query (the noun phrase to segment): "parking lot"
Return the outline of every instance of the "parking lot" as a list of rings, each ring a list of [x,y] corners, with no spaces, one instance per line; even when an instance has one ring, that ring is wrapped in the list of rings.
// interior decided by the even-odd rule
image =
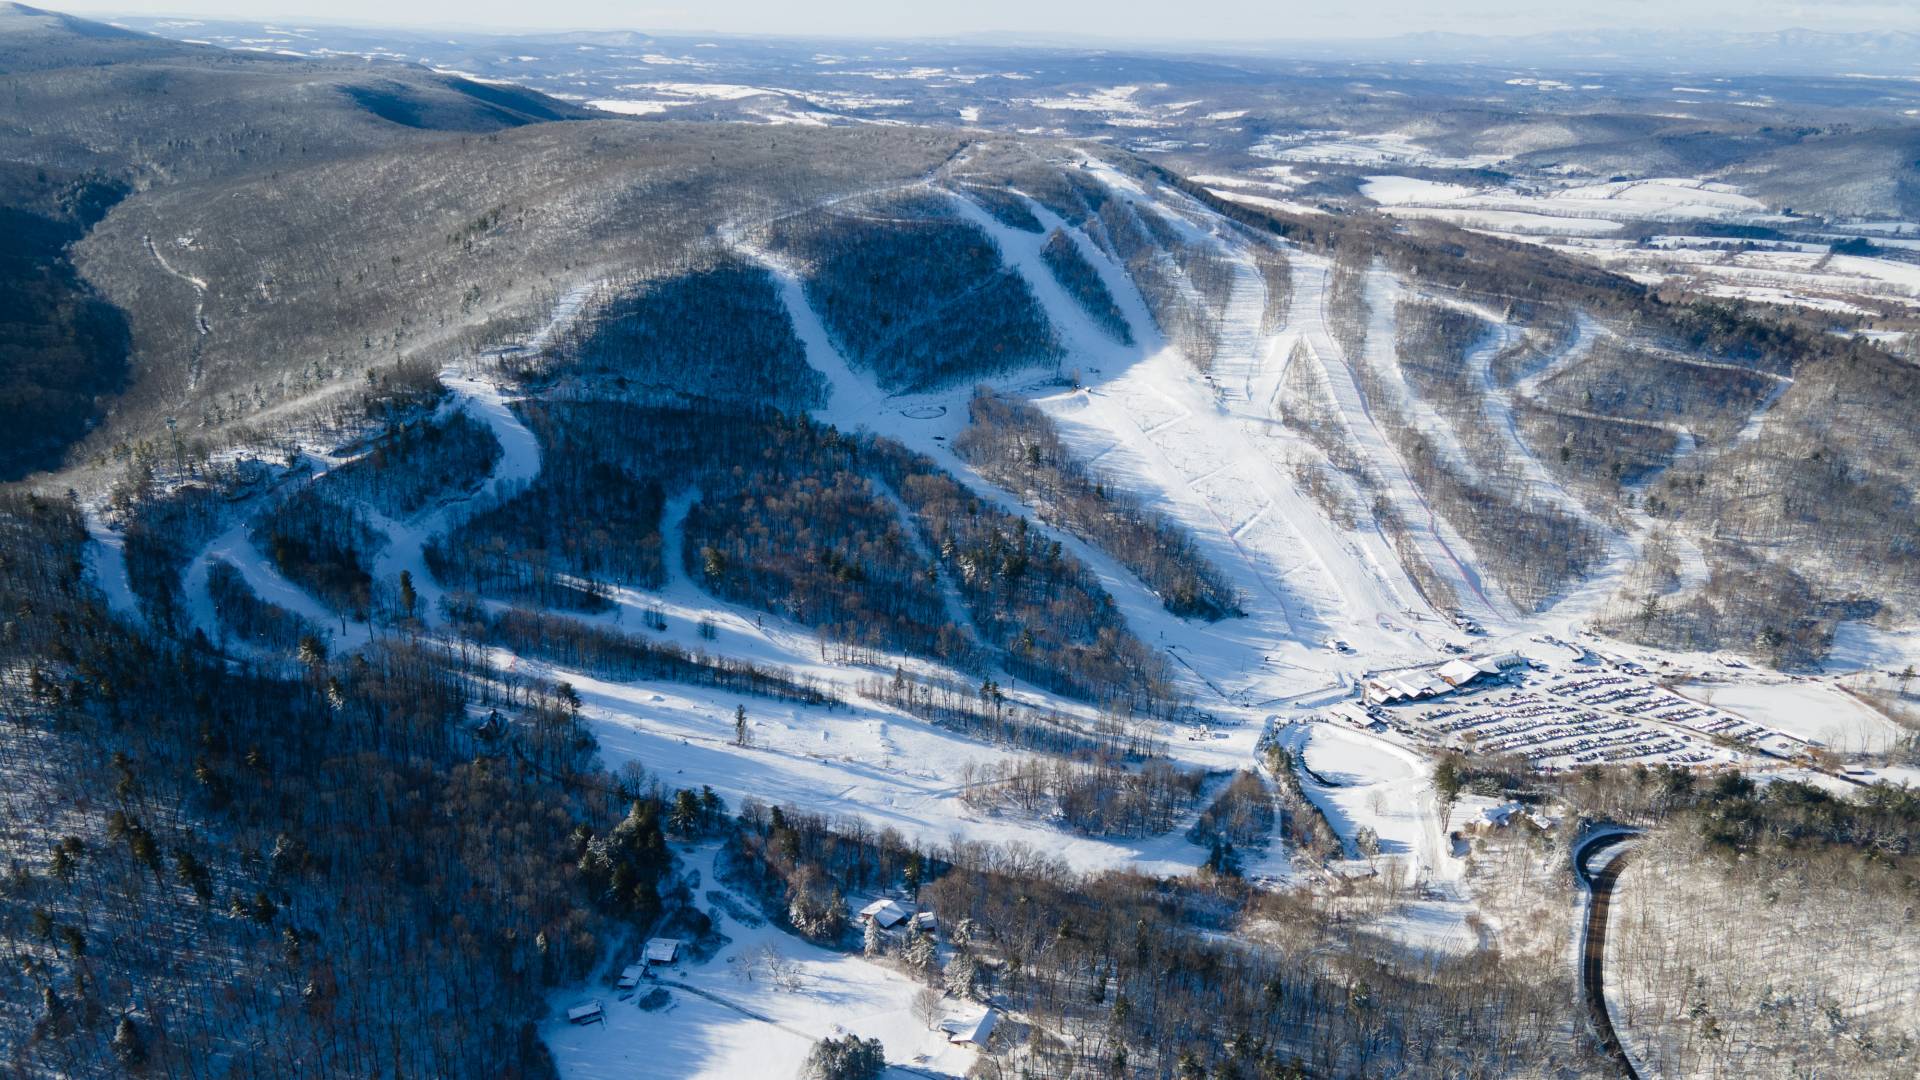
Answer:
[[[1518,755],[1545,772],[1597,765],[1634,763],[1702,768],[1765,756],[1798,757],[1811,749],[1805,741],[1689,699],[1644,675],[1582,665],[1576,670],[1535,669],[1516,674],[1511,683],[1482,689],[1469,687],[1441,698],[1374,707],[1370,714],[1414,740],[1430,746],[1486,755]]]

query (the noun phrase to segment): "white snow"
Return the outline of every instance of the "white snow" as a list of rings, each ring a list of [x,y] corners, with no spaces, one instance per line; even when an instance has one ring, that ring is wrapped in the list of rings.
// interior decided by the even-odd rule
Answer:
[[[1318,207],[1303,203],[1227,189],[1209,188],[1210,193],[1227,200],[1261,208],[1300,214],[1325,213]]]
[[[650,115],[664,112],[672,108],[694,103],[692,99],[671,100],[651,99],[638,100],[634,99],[595,99],[584,102],[587,106],[604,111],[632,115]]]
[[[1881,752],[1892,746],[1904,733],[1896,724],[1856,698],[1826,682],[1796,680],[1777,682],[1745,682],[1722,686],[1693,685],[1685,689],[1688,695],[1715,707],[1840,752]]]
[[[672,965],[653,965],[630,996],[609,986],[565,989],[551,998],[553,1017],[541,1030],[561,1075],[569,1080],[625,1080],[633,1076],[774,1080],[798,1077],[802,1060],[813,1042],[848,1032],[883,1042],[889,1064],[907,1066],[924,1075],[963,1076],[977,1059],[973,1050],[955,1044],[914,1017],[914,1000],[923,984],[898,971],[856,955],[823,949],[767,924],[749,928],[722,913],[716,929],[732,940],[710,959],[698,963],[685,958]],[[564,1018],[565,1008],[596,995],[604,1006],[605,1024],[570,1025]],[[689,866],[700,874],[700,891],[724,887],[713,873],[714,847],[704,845],[687,856]],[[657,987],[665,987],[673,1002],[659,1011],[642,1011],[636,1003]],[[948,999],[942,1015],[972,1017],[980,1006]],[[753,907],[745,896],[732,894],[749,911]]]
[[[1349,132],[1313,130],[1294,134],[1265,136],[1247,151],[1250,155],[1280,161],[1315,162],[1358,166],[1407,165],[1441,168],[1481,168],[1497,164],[1504,159],[1499,155],[1450,156],[1428,149],[1407,135],[1392,132],[1355,135]]]
[[[1465,870],[1444,835],[1432,791],[1429,765],[1418,753],[1391,741],[1331,722],[1293,724],[1280,733],[1280,740],[1326,783],[1302,774],[1302,786],[1349,849],[1350,861],[1362,867],[1366,861],[1354,847],[1355,837],[1361,827],[1371,827],[1379,838],[1379,861],[1395,858],[1406,868],[1409,881],[1457,883]]]
[[[125,558],[124,538],[101,518],[96,510],[88,510],[83,518],[91,541],[85,548],[85,559],[95,581],[106,596],[110,610],[120,615],[140,621],[143,617],[136,596],[130,584]]]
[[[1435,207],[1400,205],[1390,211],[1396,217],[1435,220],[1474,230],[1558,235],[1599,236],[1618,231],[1623,227],[1623,222],[1592,217],[1565,216],[1520,210],[1445,206]]]
[[[1359,189],[1363,196],[1383,205],[1402,205],[1412,203],[1451,201],[1471,195],[1477,190],[1467,186],[1394,175],[1367,176]]]

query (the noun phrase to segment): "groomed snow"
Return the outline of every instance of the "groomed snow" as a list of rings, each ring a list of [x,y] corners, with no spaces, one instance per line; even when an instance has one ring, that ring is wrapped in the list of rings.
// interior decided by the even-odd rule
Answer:
[[[1326,783],[1306,774],[1301,777],[1304,789],[1348,848],[1353,868],[1365,868],[1366,862],[1354,846],[1359,828],[1371,827],[1379,838],[1379,864],[1390,858],[1402,863],[1409,883],[1424,880],[1430,884],[1459,882],[1464,868],[1444,836],[1432,791],[1430,768],[1423,757],[1397,743],[1334,723],[1295,723],[1280,733],[1280,741]]]

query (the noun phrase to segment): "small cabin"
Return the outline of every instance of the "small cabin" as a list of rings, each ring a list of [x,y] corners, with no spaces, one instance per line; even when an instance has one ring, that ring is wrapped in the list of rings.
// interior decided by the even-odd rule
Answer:
[[[940,1030],[946,1034],[950,1044],[984,1048],[998,1021],[997,1012],[988,1008],[980,1016],[970,1019],[950,1018],[940,1022]]]
[[[643,965],[636,964],[626,966],[621,972],[616,984],[617,988],[623,990],[634,989],[646,973]]]
[[[930,911],[920,911],[912,917],[912,924],[914,928],[925,933],[933,933],[937,928],[937,922],[935,914]]]
[[[583,1025],[597,1022],[605,1024],[605,1017],[601,1002],[596,1000],[571,1006],[567,1011],[567,1019],[570,1024]]]
[[[860,918],[870,920],[883,929],[891,929],[908,919],[909,913],[898,903],[890,899],[881,899],[870,903],[859,912]]]
[[[676,962],[679,950],[682,944],[678,939],[664,938],[652,938],[646,942],[644,950],[644,959],[647,964],[671,964]]]

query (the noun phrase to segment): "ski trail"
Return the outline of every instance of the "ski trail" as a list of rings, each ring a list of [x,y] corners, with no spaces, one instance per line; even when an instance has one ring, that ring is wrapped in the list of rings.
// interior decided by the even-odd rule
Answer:
[[[1367,295],[1370,317],[1363,360],[1392,406],[1415,430],[1428,437],[1449,463],[1470,474],[1474,469],[1471,458],[1459,440],[1455,426],[1440,415],[1431,402],[1416,393],[1408,381],[1399,356],[1397,311],[1407,291],[1395,277],[1386,272],[1369,273]],[[1517,336],[1511,327],[1496,321],[1474,351],[1484,351],[1488,357],[1505,347]]]
[[[110,611],[144,624],[144,616],[130,582],[125,558],[124,537],[112,529],[94,508],[84,512],[85,527],[90,539],[84,550],[85,561],[95,581],[105,595]]]
[[[1232,289],[1218,329],[1218,338],[1212,376],[1216,387],[1226,401],[1247,404],[1253,402],[1256,379],[1270,364],[1276,341],[1262,335],[1266,298],[1266,284],[1249,254],[1239,248],[1228,248],[1233,267]]]
[[[1756,407],[1740,430],[1729,443],[1734,446],[1748,445],[1758,437],[1772,408],[1793,385],[1793,380],[1783,377]]]
[[[204,336],[210,334],[210,325],[204,314],[204,300],[209,287],[205,280],[178,270],[167,261],[150,235],[143,235],[143,242],[154,259],[164,272],[188,284],[194,291],[196,297],[193,312],[194,325],[198,333]]]
[[[1488,596],[1467,545],[1444,524],[1416,487],[1397,449],[1379,425],[1359,384],[1354,362],[1331,337],[1325,311],[1327,281],[1332,269],[1325,259],[1300,257],[1294,259],[1296,276],[1304,270],[1317,279],[1313,290],[1321,309],[1304,336],[1309,354],[1318,361],[1350,437],[1380,476],[1390,503],[1410,511],[1402,515],[1412,542],[1432,571],[1448,581],[1462,610],[1484,624],[1505,624],[1513,618],[1509,603]],[[1469,557],[1462,559],[1459,551],[1469,551]]]
[[[1593,515],[1544,465],[1520,435],[1513,405],[1516,392],[1497,387],[1492,370],[1492,361],[1502,348],[1476,349],[1468,355],[1468,369],[1478,383],[1484,415],[1502,438],[1506,458],[1517,463],[1532,489],[1548,493],[1567,510],[1592,523]],[[1600,336],[1599,324],[1583,312],[1576,314],[1576,331],[1574,337],[1544,359],[1541,369],[1558,370],[1589,352]]]
[[[851,431],[867,425],[893,396],[856,372],[834,342],[805,295],[802,279],[796,267],[789,261],[758,245],[743,241],[736,248],[766,269],[774,278],[782,305],[786,309],[810,365],[828,379],[828,399],[815,413],[835,426]]]
[[[1338,624],[1351,636],[1375,639],[1385,651],[1404,650],[1418,638],[1395,624],[1408,607],[1382,578],[1378,563],[1370,563],[1279,470],[1269,450],[1272,411],[1255,417],[1227,411],[1220,397],[1159,337],[1140,293],[1124,270],[1079,230],[1069,227],[1048,209],[1029,202],[1044,227],[1033,237],[986,220],[984,212],[962,208],[999,241],[1009,261],[1022,271],[1076,360],[1094,360],[1088,391],[1037,399],[1062,425],[1062,434],[1125,471],[1129,484],[1157,488],[1215,565],[1228,574],[1244,597],[1267,598],[1282,623],[1257,632],[1313,648]],[[1222,351],[1244,386],[1278,384],[1277,339],[1262,335],[1266,286],[1244,250],[1230,251],[1237,265]],[[1076,301],[1057,287],[1042,262],[1029,257],[1056,227],[1070,237],[1096,271],[1136,332],[1135,347],[1120,346],[1094,327]],[[1140,395],[1148,396],[1172,418],[1147,420]],[[1260,624],[1269,605],[1256,603],[1248,618]]]
[[[1250,521],[1235,522],[1202,493],[1204,481],[1233,471],[1257,455],[1242,453],[1191,475],[1177,468],[1157,442],[1155,436],[1221,410],[1217,402],[1199,399],[1189,379],[1161,379],[1153,381],[1150,388],[1175,411],[1173,417],[1143,429],[1129,418],[1110,418],[1102,426],[1153,468],[1155,486],[1183,512],[1174,515],[1188,527],[1212,564],[1230,575],[1244,596],[1271,598],[1286,625],[1283,636],[1301,640],[1308,623],[1300,601],[1264,559],[1248,550],[1243,538]],[[970,200],[955,196],[962,213],[994,238],[1004,256],[1033,290],[1072,357],[1090,363],[1133,367],[1163,365],[1171,351],[1154,339],[1151,320],[1136,289],[1114,290],[1118,284],[1103,253],[1089,255],[1134,332],[1136,346],[1120,345],[1095,326],[1083,307],[1060,286],[1040,254],[1046,238],[1058,227],[1081,243],[1084,238],[1037,204],[1028,204],[1034,213],[1045,215],[1041,234],[1027,234],[1002,225]],[[1243,315],[1250,312],[1253,330],[1243,330],[1232,339],[1250,355],[1258,349],[1257,320],[1264,304],[1264,285],[1256,272],[1236,278],[1236,298]],[[1095,393],[1087,393],[1088,413],[1104,415],[1110,400],[1094,401]],[[1218,537],[1223,537],[1232,550],[1219,551]],[[1239,296],[1248,287],[1257,291],[1251,296]],[[1143,351],[1152,355],[1143,363],[1139,358]]]
[[[1283,589],[1294,599],[1290,617],[1300,630],[1295,639],[1311,646],[1335,624],[1389,653],[1407,649],[1410,634],[1395,624],[1412,608],[1403,597],[1415,595],[1410,580],[1394,581],[1399,562],[1383,549],[1369,557],[1329,521],[1274,462],[1274,406],[1288,333],[1264,339],[1258,329],[1264,317],[1264,284],[1244,250],[1232,250],[1237,262],[1231,354],[1223,352],[1246,386],[1259,387],[1265,395],[1255,415],[1229,413],[1211,387],[1201,388],[1194,373],[1157,334],[1143,296],[1124,269],[1076,229],[1071,229],[1044,207],[1032,206],[1046,230],[1063,227],[1095,268],[1143,342],[1134,356],[1118,358],[1130,366],[1090,398],[1111,411],[1102,429],[1151,458],[1207,452],[1232,463],[1232,469],[1207,494],[1209,502],[1255,494],[1275,508],[1266,520],[1264,549],[1257,556],[1247,551],[1247,544],[1233,540],[1268,590]],[[1133,410],[1114,398],[1132,386],[1141,386],[1182,408],[1194,418],[1190,425],[1176,425],[1140,446]],[[1169,464],[1173,476],[1158,485],[1176,500],[1195,483]],[[1288,324],[1298,325],[1313,292],[1295,287]],[[1171,448],[1164,436],[1184,428],[1187,439]],[[1232,514],[1215,513],[1216,525]],[[1117,181],[1137,191],[1125,177]]]
[[[303,589],[283,576],[248,538],[248,521],[242,520],[218,536],[191,562],[185,577],[184,588],[193,625],[211,641],[219,641],[224,630],[207,583],[212,566],[219,561],[231,563],[258,598],[306,620],[330,637],[333,652],[354,652],[372,639],[371,625],[339,614],[323,605]]]
[[[538,478],[542,454],[536,436],[516,416],[498,382],[480,376],[477,361],[471,358],[445,367],[440,377],[452,395],[441,411],[463,410],[487,425],[503,451],[488,476],[474,492],[451,497],[405,521],[394,520],[368,506],[361,506],[376,534],[385,539],[369,567],[377,588],[394,584],[405,571],[419,599],[414,613],[430,626],[439,622],[445,591],[427,565],[424,550],[433,537],[449,531],[488,500],[502,497]],[[231,563],[259,598],[308,620],[331,635],[334,651],[357,651],[376,636],[372,624],[335,613],[279,572],[249,539],[246,519],[217,536],[190,564],[183,581],[191,622],[211,640],[219,640],[222,628],[207,582],[213,564],[221,559]],[[522,348],[542,348],[578,316],[592,287],[585,284],[564,294],[544,324]],[[318,483],[330,469],[323,466],[304,482]]]

